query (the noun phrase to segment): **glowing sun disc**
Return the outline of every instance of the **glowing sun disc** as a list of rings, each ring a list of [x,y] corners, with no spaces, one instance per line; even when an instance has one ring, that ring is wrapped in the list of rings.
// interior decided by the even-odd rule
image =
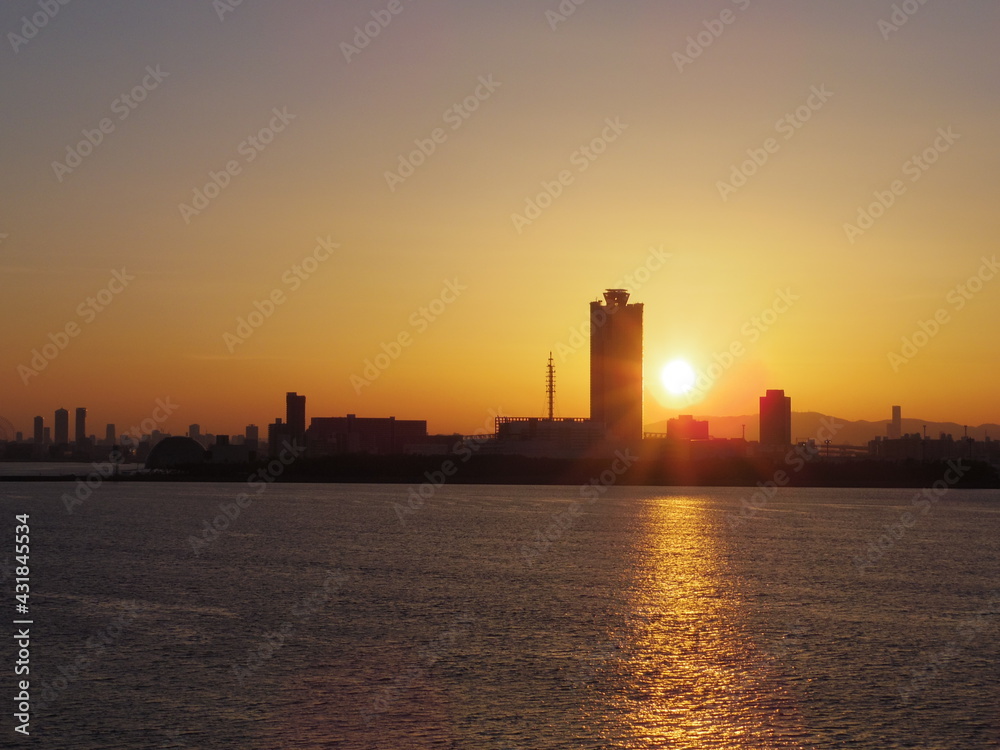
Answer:
[[[661,373],[661,382],[672,395],[681,395],[689,392],[695,383],[696,375],[690,364],[684,360],[676,359],[665,365]]]

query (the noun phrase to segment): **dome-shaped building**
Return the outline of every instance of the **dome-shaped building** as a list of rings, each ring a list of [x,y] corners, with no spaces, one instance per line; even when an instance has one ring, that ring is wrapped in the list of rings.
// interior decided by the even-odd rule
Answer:
[[[199,443],[190,437],[172,436],[163,439],[152,448],[145,462],[145,469],[172,469],[203,464],[205,460],[205,451]]]

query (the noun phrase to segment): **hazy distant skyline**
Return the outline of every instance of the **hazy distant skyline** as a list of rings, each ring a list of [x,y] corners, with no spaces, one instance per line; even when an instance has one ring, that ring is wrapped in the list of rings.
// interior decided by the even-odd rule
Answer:
[[[707,4],[412,1],[360,3],[98,2],[61,4],[17,1],[0,6],[0,100],[3,111],[0,254],[6,332],[0,365],[1,415],[28,434],[33,416],[84,405],[99,423],[138,424],[166,397],[179,406],[164,428],[180,435],[192,421],[220,434],[282,417],[284,392],[307,394],[309,416],[347,414],[428,420],[430,432],[474,432],[497,407],[512,416],[545,414],[545,360],[555,353],[558,416],[588,416],[587,329],[588,303],[610,287],[625,285],[645,308],[645,424],[683,414],[752,414],[766,388],[783,388],[797,411],[819,411],[848,419],[885,420],[892,403],[925,420],[999,424],[997,323],[1000,319],[994,182],[1000,159],[1000,64],[994,52],[1000,9],[995,3],[721,1]],[[665,363],[680,358],[712,377],[695,402],[669,394],[658,376]],[[33,375],[19,369],[51,343],[59,352]],[[391,362],[372,379],[364,370],[383,353]]]

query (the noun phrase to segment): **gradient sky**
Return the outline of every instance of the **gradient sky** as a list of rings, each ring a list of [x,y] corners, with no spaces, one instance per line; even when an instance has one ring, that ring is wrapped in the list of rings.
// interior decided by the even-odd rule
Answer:
[[[70,2],[25,42],[13,38],[42,6],[22,0],[1,5],[0,272],[4,286],[0,414],[28,433],[33,415],[87,406],[91,433],[114,421],[122,428],[150,416],[159,397],[180,407],[162,428],[181,435],[192,421],[206,431],[235,433],[283,414],[285,391],[307,394],[309,416],[356,415],[428,419],[431,432],[474,432],[497,408],[510,415],[542,415],[546,357],[555,351],[559,416],[588,416],[588,344],[570,333],[587,321],[588,302],[621,283],[645,306],[646,424],[678,414],[752,414],[765,388],[785,388],[796,411],[820,411],[851,419],[883,419],[899,403],[905,416],[972,424],[998,421],[1000,278],[981,282],[975,295],[952,292],[996,256],[1000,115],[999,7],[994,0],[930,0],[895,30],[878,24],[894,14],[888,0],[663,2],[587,0],[561,21],[558,2],[401,0],[389,23],[348,61],[343,46],[391,2],[243,2],[222,16],[210,0]],[[745,348],[693,405],[668,395],[658,377],[665,362],[681,356],[702,372],[736,341]],[[404,331],[411,341],[373,383],[359,390],[350,380]],[[240,170],[203,210],[185,218],[180,207],[232,160]],[[80,332],[35,377],[18,370],[71,322]],[[285,300],[242,344],[225,339],[275,289]],[[113,128],[70,173],[55,166],[105,117]],[[434,152],[392,189],[386,176],[438,127]],[[319,236],[340,244],[297,288],[286,273],[314,252]],[[77,310],[123,268],[134,278],[99,313]],[[512,219],[565,170],[561,193],[528,226]],[[892,205],[860,236],[844,229],[896,181]],[[889,357],[941,309],[948,320],[902,363]],[[272,122],[274,109],[294,116],[259,153],[242,143]],[[719,188],[748,158],[748,149],[768,158],[737,190]],[[799,298],[766,327],[754,324],[784,290]],[[461,120],[447,110],[478,92],[477,109]],[[149,89],[132,110],[118,99],[145,80]],[[928,149],[935,162],[924,171],[910,160]],[[467,288],[437,304],[447,281]],[[809,121],[777,124],[801,106]],[[598,138],[593,162],[577,151]]]

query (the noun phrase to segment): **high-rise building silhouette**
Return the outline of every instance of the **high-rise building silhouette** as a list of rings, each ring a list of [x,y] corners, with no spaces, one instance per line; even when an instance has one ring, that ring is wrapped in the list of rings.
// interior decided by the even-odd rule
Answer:
[[[784,395],[784,390],[767,390],[765,396],[759,398],[760,418],[760,445],[766,447],[779,448],[791,445],[791,398]]]
[[[286,423],[289,436],[293,441],[303,444],[306,430],[306,395],[299,395],[295,392],[286,392]]]
[[[114,424],[107,424],[106,426],[105,443],[109,446],[115,445],[116,441],[116,428]]]
[[[285,440],[286,442],[290,437],[287,424],[283,422],[282,418],[276,418],[275,422],[268,425],[268,451],[270,456],[278,456]]]
[[[75,442],[78,447],[84,446],[87,442],[86,429],[86,416],[87,412],[86,408],[80,407],[75,410]]]
[[[42,416],[36,416],[33,423],[34,441],[37,444],[42,444],[44,439],[44,421]]]
[[[892,420],[887,426],[887,437],[891,439],[898,439],[902,437],[901,418],[901,407],[895,404],[892,408]]]
[[[256,424],[246,425],[245,432],[245,443],[249,450],[257,450],[259,439],[259,429]]]
[[[55,411],[54,416],[54,441],[56,445],[68,445],[69,441],[69,413],[66,409],[60,408]]]
[[[624,443],[639,444],[643,434],[642,415],[643,385],[642,378],[642,336],[643,304],[628,304],[629,292],[623,289],[609,289],[604,294],[605,303],[596,300],[590,304],[591,352],[590,373],[591,419],[603,429],[606,436]]]

